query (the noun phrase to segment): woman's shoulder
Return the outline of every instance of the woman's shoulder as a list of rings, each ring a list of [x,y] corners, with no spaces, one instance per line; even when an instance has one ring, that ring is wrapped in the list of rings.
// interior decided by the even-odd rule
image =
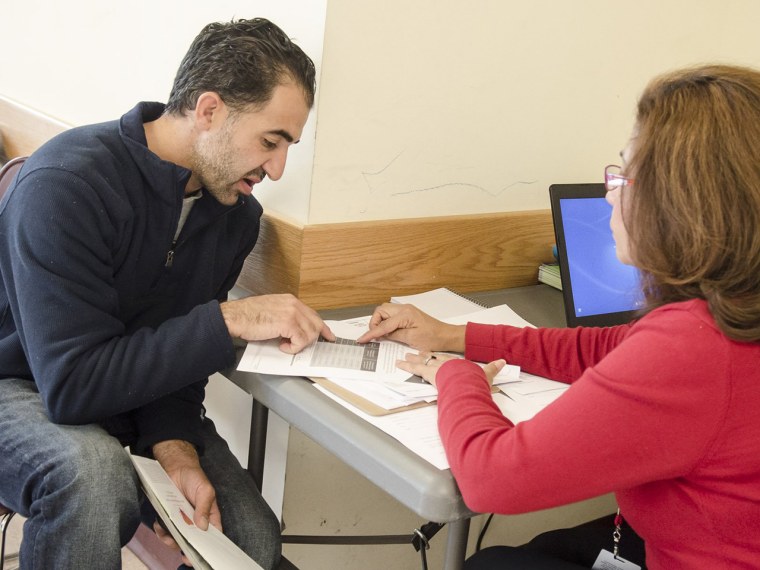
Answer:
[[[760,353],[760,343],[750,343],[737,341],[730,338],[719,328],[709,309],[707,302],[699,298],[686,301],[668,304],[653,310],[632,325],[623,341],[617,348],[621,356],[631,359],[638,368],[647,367],[690,370],[692,374],[700,373],[722,375],[742,362],[756,361]]]
[[[611,354],[612,358],[609,363],[620,364],[619,360],[626,360],[636,370],[652,369],[694,368],[697,360],[704,358],[706,354],[711,355],[710,362],[718,366],[729,358],[731,340],[720,330],[709,312],[706,302],[696,299],[682,302],[668,304],[657,308],[648,313],[632,324],[621,342]],[[713,368],[708,365],[699,368]]]
[[[723,334],[718,327],[706,301],[702,299],[691,299],[685,301],[670,303],[657,308],[648,313],[631,326],[631,331],[656,325],[660,327],[693,327],[698,324],[698,330],[706,334]]]

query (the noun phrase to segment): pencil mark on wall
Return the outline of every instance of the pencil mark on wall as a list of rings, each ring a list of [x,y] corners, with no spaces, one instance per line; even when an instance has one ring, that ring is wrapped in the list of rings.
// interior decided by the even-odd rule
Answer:
[[[465,181],[453,181],[396,191],[400,185],[400,181],[410,178],[404,163],[410,160],[399,160],[406,151],[402,150],[381,168],[375,171],[362,171],[361,173],[370,193],[384,192],[391,196],[401,196],[434,191],[453,187],[457,187],[474,189],[493,197],[499,196],[513,187],[523,185],[531,185],[537,183],[538,179],[526,180],[519,180],[508,184],[495,191],[491,190],[481,185]],[[440,180],[445,174],[431,170],[429,175],[436,176]]]
[[[364,171],[361,173],[371,193],[374,190],[373,186],[370,182],[370,178],[381,175],[389,168],[393,165],[393,164],[405,151],[401,151],[383,167],[379,170],[372,172],[368,172]]]
[[[498,190],[493,192],[479,185],[462,182],[452,182],[429,187],[411,189],[409,190],[390,193],[393,196],[407,195],[431,191],[453,186],[474,188],[486,194],[493,196],[498,196],[511,188],[518,185],[531,185],[537,183],[539,180],[530,180],[526,181],[517,181],[509,184]]]

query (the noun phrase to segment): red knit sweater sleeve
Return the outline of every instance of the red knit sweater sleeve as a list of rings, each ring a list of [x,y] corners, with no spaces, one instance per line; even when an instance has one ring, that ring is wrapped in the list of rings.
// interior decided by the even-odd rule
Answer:
[[[469,322],[466,329],[466,350],[465,357],[470,360],[488,362],[503,358],[509,363],[517,363],[527,372],[560,381],[571,382],[578,378],[585,369],[595,364],[620,343],[630,329],[630,325],[601,328],[552,328],[540,329],[485,325]]]
[[[437,377],[440,433],[454,474],[467,505],[477,512],[519,513],[556,506],[661,479],[676,477],[688,471],[705,451],[725,411],[728,396],[725,382],[719,381],[726,369],[725,353],[719,349],[726,340],[713,328],[695,325],[695,319],[685,311],[653,311],[634,326],[612,329],[526,330],[503,327],[468,326],[467,357],[486,361],[502,357],[532,372],[574,383],[562,396],[530,420],[513,427],[494,404],[481,367],[465,360],[448,361],[441,367]],[[712,354],[695,368],[695,355]]]

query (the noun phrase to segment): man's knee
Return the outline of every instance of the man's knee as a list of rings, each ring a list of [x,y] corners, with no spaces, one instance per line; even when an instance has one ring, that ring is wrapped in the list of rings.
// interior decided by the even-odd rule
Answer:
[[[263,500],[244,495],[240,498],[247,503],[244,509],[236,509],[236,517],[224,516],[231,514],[229,510],[221,506],[224,529],[229,538],[264,568],[276,568],[279,563],[282,548],[281,529],[280,522]],[[245,512],[245,515],[241,517],[241,512]]]
[[[115,439],[102,432],[98,433],[96,429],[88,430],[88,426],[79,427],[85,437],[72,438],[71,443],[66,449],[62,449],[51,462],[50,468],[45,472],[46,488],[55,492],[64,502],[71,501],[75,502],[77,511],[95,520],[116,516],[139,521],[139,506],[140,492],[139,481],[127,453]]]

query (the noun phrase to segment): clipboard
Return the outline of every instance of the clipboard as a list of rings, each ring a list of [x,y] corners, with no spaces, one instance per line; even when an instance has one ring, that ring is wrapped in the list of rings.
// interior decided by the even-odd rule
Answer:
[[[376,416],[382,416],[404,411],[412,410],[436,404],[436,402],[418,402],[397,408],[390,409],[386,409],[361,396],[342,387],[323,377],[309,377],[310,380],[344,400],[350,403],[369,415]]]
[[[361,396],[358,395],[338,385],[323,377],[308,377],[311,381],[350,403],[369,415],[376,416],[383,416],[395,413],[417,409],[424,407],[436,405],[437,401],[427,402],[419,402],[396,408],[390,409],[386,409]],[[494,394],[499,391],[498,387],[492,385],[491,390]]]

